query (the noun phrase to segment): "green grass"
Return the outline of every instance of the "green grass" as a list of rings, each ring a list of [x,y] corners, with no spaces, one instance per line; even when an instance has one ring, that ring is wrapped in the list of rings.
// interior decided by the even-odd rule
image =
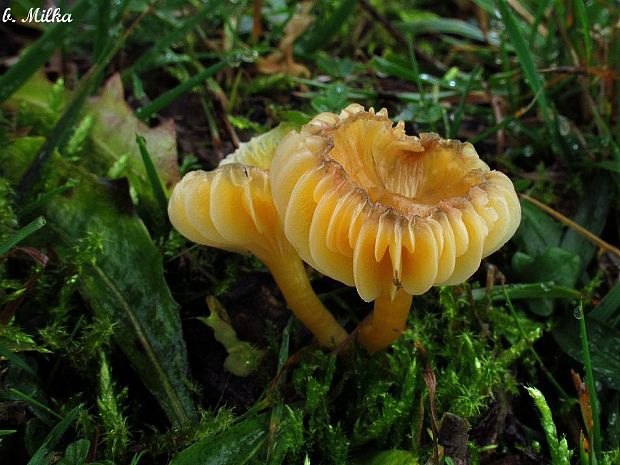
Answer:
[[[620,36],[617,32],[620,8],[612,2],[550,2],[546,0],[450,2],[359,1],[315,2],[310,13],[315,18],[290,46],[292,60],[310,70],[310,76],[259,73],[258,63],[280,47],[297,12],[295,2],[278,0],[255,2],[136,0],[119,2],[82,0],[60,3],[73,13],[73,23],[1,26],[7,37],[0,88],[0,322],[0,395],[0,463],[195,464],[206,463],[333,464],[433,463],[435,431],[448,436],[440,463],[459,463],[453,438],[481,464],[534,457],[539,463],[616,465],[620,452],[620,362],[620,293],[617,249],[620,205]],[[354,347],[338,356],[317,348],[298,321],[289,317],[282,298],[263,265],[251,257],[194,245],[169,228],[165,212],[172,186],[187,169],[211,169],[240,142],[283,123],[303,124],[319,111],[336,111],[353,102],[389,110],[390,117],[406,123],[407,133],[437,132],[443,137],[470,141],[488,165],[509,175],[519,192],[537,199],[612,246],[604,249],[525,200],[521,228],[508,244],[490,257],[467,285],[437,288],[415,299],[406,334],[387,351],[370,356]],[[218,296],[242,345],[264,352],[259,369],[242,379],[223,369],[227,351],[200,320],[208,315],[208,296]],[[347,329],[353,329],[369,311],[352,289],[312,272],[313,286]],[[579,372],[588,386],[593,425],[585,423],[569,370]],[[449,412],[474,427],[447,431]],[[15,13],[35,2],[10,2]],[[22,258],[49,257],[47,264]]]

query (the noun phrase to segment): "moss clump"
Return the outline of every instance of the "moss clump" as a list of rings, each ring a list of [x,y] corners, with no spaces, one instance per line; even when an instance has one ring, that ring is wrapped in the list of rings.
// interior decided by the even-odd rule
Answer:
[[[347,457],[360,447],[379,449],[402,448],[425,454],[432,441],[426,431],[431,429],[429,391],[424,379],[424,371],[432,369],[437,381],[434,396],[437,419],[448,411],[476,425],[482,414],[498,393],[506,394],[516,392],[516,383],[510,370],[511,364],[525,352],[528,344],[518,344],[520,338],[511,315],[504,308],[488,306],[486,302],[470,302],[463,288],[440,288],[437,296],[429,295],[418,300],[409,322],[409,329],[389,350],[370,356],[360,349],[339,358],[319,351],[305,353],[292,375],[295,399],[303,399],[304,437],[300,459],[306,454],[313,458],[312,463],[347,463]],[[531,341],[542,334],[538,325],[520,314],[519,321]]]

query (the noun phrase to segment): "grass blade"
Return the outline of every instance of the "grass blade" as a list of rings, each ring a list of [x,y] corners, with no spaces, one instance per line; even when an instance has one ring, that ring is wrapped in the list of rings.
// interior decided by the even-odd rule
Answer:
[[[227,61],[222,61],[204,69],[189,79],[183,82],[174,88],[161,95],[148,104],[140,108],[136,111],[137,117],[144,121],[147,120],[153,115],[162,109],[166,107],[179,98],[179,97],[204,81],[209,77],[228,66]]]
[[[590,28],[585,5],[583,0],[575,0],[574,4],[576,12],[576,17],[582,31],[586,65],[589,66],[591,61],[592,53],[592,43],[590,35]]]
[[[2,244],[0,246],[0,255],[4,254],[14,247],[27,237],[38,230],[42,228],[46,223],[44,216],[40,216],[34,220],[14,234],[14,235]]]
[[[620,283],[616,283],[613,288],[609,291],[596,307],[590,312],[589,316],[616,327],[620,324],[620,312],[617,310],[620,309]]]
[[[506,285],[501,288],[493,288],[490,292],[487,288],[472,289],[472,296],[475,301],[486,299],[488,297],[494,302],[506,300],[506,295],[511,299],[548,299],[552,298],[565,299],[570,299],[579,298],[580,294],[577,290],[563,286],[554,285],[554,282],[537,282],[539,283],[517,284]]]
[[[449,18],[425,18],[417,20],[397,23],[397,28],[404,32],[419,34],[429,33],[450,34],[476,40],[482,42],[486,42],[484,35],[480,28],[467,22],[461,20]],[[490,42],[497,46],[497,40]]]
[[[158,41],[128,67],[124,69],[122,73],[123,77],[129,75],[130,73],[143,71],[150,64],[167,48],[179,41],[201,21],[214,15],[221,4],[221,0],[216,2],[209,2],[204,6],[203,10],[190,17],[185,19],[182,23],[175,27],[167,34],[163,38]]]
[[[36,72],[43,64],[47,62],[52,53],[57,49],[62,39],[75,25],[80,23],[81,18],[88,12],[91,6],[91,0],[80,0],[70,11],[74,22],[68,23],[60,22],[55,24],[46,31],[23,55],[18,62],[9,68],[0,78],[0,104],[8,98]]]
[[[26,371],[32,375],[37,376],[35,372],[21,357],[14,353],[6,347],[0,343],[0,356],[5,358],[14,365]]]
[[[31,202],[22,208],[18,213],[21,218],[37,210],[51,200],[53,197],[69,190],[76,186],[78,182],[76,179],[69,179],[67,182],[41,195]]]
[[[145,139],[142,135],[136,134],[136,142],[139,148],[141,157],[156,200],[160,207],[165,218],[167,218],[167,207],[168,201],[158,174],[154,164],[145,144]]]
[[[28,465],[46,465],[50,463],[47,456],[50,451],[56,446],[66,431],[76,418],[79,413],[82,409],[82,405],[79,405],[73,409],[54,427],[38,450],[37,450],[28,463]]]
[[[532,343],[528,342],[528,349],[538,364],[541,370],[560,395],[562,399],[567,400],[570,398],[563,388],[557,381],[553,375],[547,368],[535,349]],[[507,290],[506,286],[502,286],[502,289],[507,306],[511,314],[523,341],[528,341],[528,337],[520,322]]]
[[[62,416],[57,413],[49,407],[31,396],[19,390],[14,388],[10,388],[9,393],[18,398],[28,402],[31,406],[41,410],[50,415],[62,420]]]
[[[95,45],[93,53],[95,60],[100,58],[108,43],[110,24],[111,2],[110,0],[101,0],[99,3],[97,13],[97,19],[95,35]]]
[[[306,34],[304,34],[300,40],[299,48],[303,54],[309,54],[324,47],[338,32],[343,25],[354,10],[357,0],[343,0],[329,17],[315,23],[317,27],[313,28]]]
[[[448,137],[449,139],[456,138],[459,130],[463,113],[465,101],[469,93],[474,80],[478,74],[478,67],[471,72],[468,80],[467,81],[457,107],[454,112],[453,120]]]
[[[503,21],[516,53],[525,77],[534,95],[538,97],[537,101],[550,134],[555,138],[557,138],[556,128],[552,120],[553,111],[551,108],[544,89],[544,81],[542,77],[538,72],[532,55],[531,48],[527,43],[523,34],[515,18],[505,0],[498,0],[497,5]],[[556,147],[560,146],[555,142]]]
[[[589,348],[585,318],[583,312],[583,302],[580,301],[578,310],[580,339],[581,339],[583,354],[583,361],[586,371],[586,381],[590,396],[590,404],[592,412],[593,427],[591,433],[589,430],[589,440],[593,447],[591,454],[594,456],[601,457],[601,439],[600,420],[598,402],[594,380]]]

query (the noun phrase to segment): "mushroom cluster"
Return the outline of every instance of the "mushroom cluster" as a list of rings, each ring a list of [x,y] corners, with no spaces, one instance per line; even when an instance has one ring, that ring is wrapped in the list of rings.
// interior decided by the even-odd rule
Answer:
[[[402,121],[394,127],[385,109],[378,112],[353,103],[339,114],[321,113],[299,131],[292,131],[277,144],[258,167],[243,164],[244,157],[232,156],[237,164],[227,164],[210,173],[188,174],[174,190],[169,210],[173,225],[190,240],[226,249],[251,251],[271,269],[291,308],[323,345],[332,346],[342,341],[347,335],[320,302],[295,304],[286,294],[294,294],[297,284],[289,285],[277,275],[288,274],[273,257],[288,257],[280,261],[287,263],[297,256],[322,273],[356,288],[361,298],[367,302],[374,301],[373,313],[359,328],[358,339],[371,353],[385,348],[403,332],[413,296],[425,293],[431,286],[458,284],[469,278],[478,268],[482,259],[496,250],[511,238],[520,223],[520,206],[511,181],[502,173],[491,170],[479,157],[471,144],[441,139],[437,134],[422,134],[418,137],[406,136]],[[308,324],[310,313],[320,315],[321,324]],[[313,293],[301,266],[303,276],[305,293]]]

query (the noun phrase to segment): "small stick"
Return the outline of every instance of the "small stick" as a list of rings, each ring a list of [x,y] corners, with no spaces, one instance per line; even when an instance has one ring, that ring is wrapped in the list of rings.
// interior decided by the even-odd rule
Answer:
[[[619,249],[603,240],[567,217],[541,202],[540,201],[525,194],[519,194],[519,196],[525,199],[558,220],[576,231],[598,246],[600,248],[620,258],[620,249]]]

